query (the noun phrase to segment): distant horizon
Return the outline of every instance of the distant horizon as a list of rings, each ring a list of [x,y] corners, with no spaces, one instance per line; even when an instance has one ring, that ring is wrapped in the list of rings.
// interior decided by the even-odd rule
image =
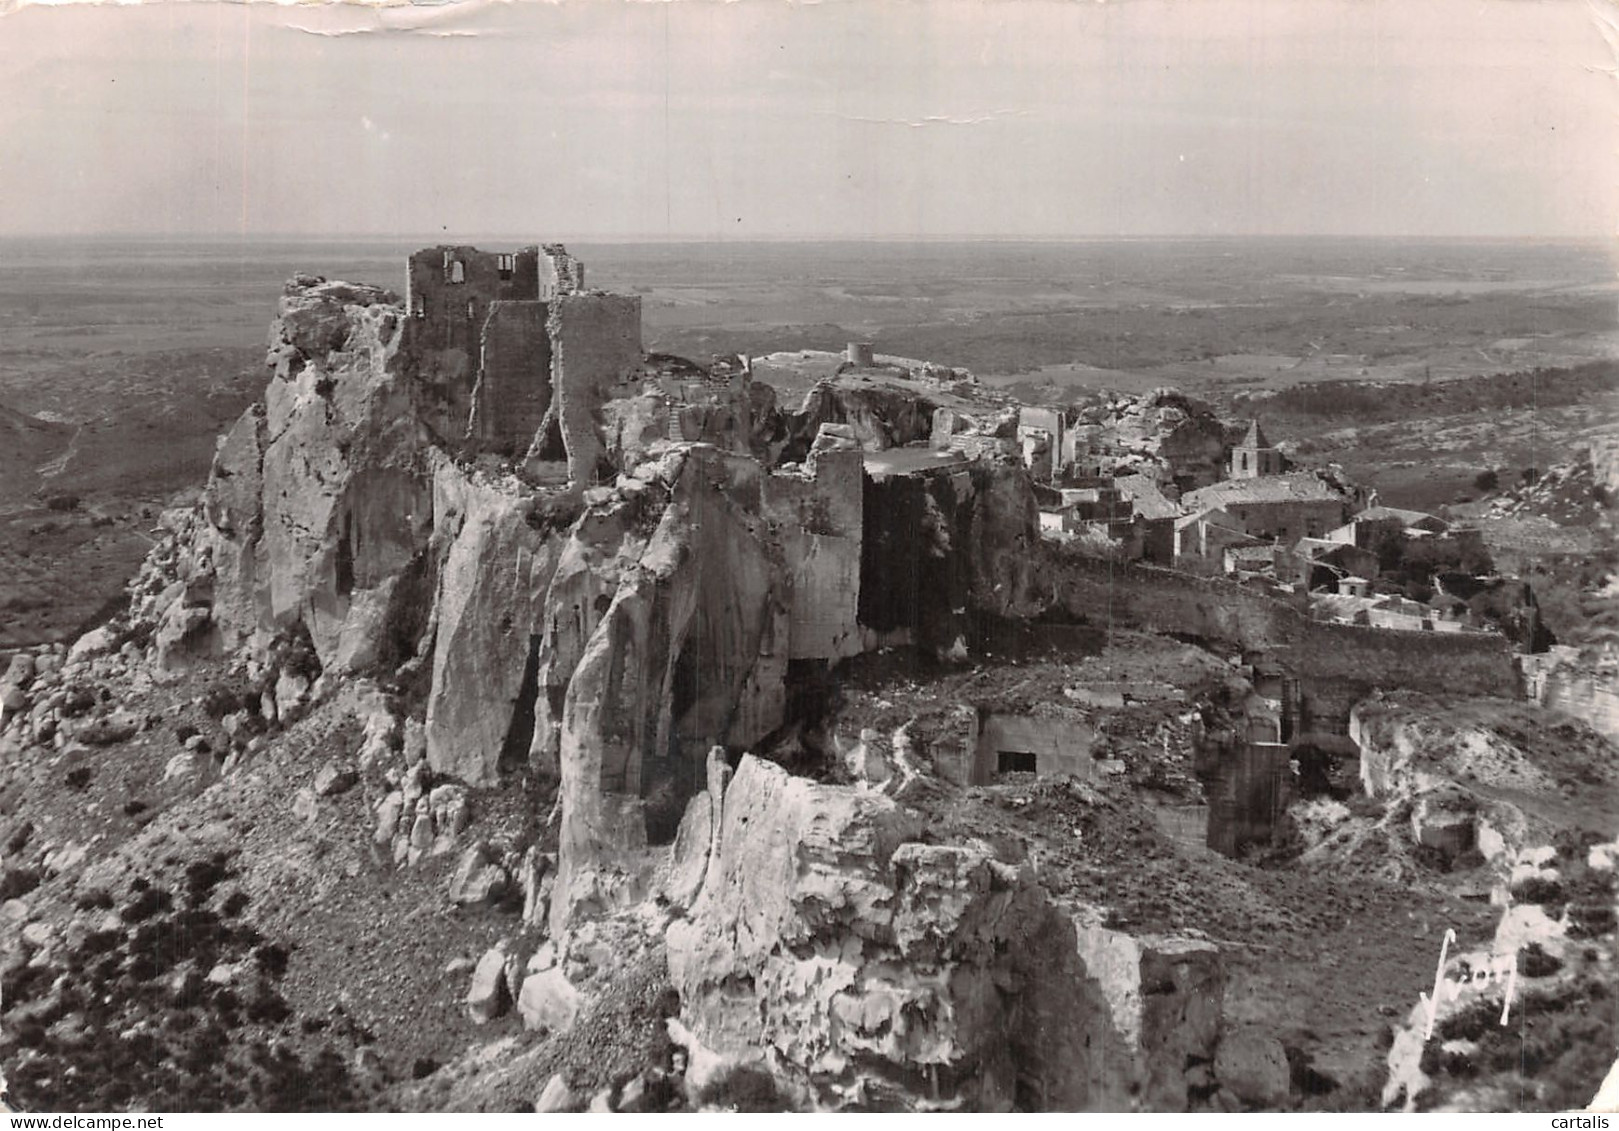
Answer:
[[[1517,244],[1579,244],[1619,248],[1619,235],[1578,234],[1546,235],[1454,234],[1280,233],[1134,233],[1062,235],[951,234],[925,235],[909,234],[847,235],[843,234],[769,235],[729,238],[695,235],[627,234],[531,234],[518,236],[496,232],[438,235],[423,232],[369,233],[274,232],[245,234],[233,232],[162,233],[129,231],[0,233],[0,242],[46,242],[64,240],[80,243],[115,240],[154,243],[347,243],[351,244],[413,242],[421,246],[474,245],[482,242],[523,245],[548,243],[737,246],[772,244],[939,244],[962,243],[1035,244],[1086,244],[1116,242],[1274,242],[1297,241]]]

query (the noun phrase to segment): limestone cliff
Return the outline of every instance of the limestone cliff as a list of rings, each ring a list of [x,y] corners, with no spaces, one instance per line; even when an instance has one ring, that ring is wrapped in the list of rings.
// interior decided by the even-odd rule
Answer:
[[[556,297],[542,320],[516,299],[494,304],[478,355],[454,311],[413,316],[380,289],[299,277],[288,284],[272,334],[267,394],[221,442],[194,531],[180,553],[187,597],[163,611],[169,660],[218,649],[273,672],[276,641],[307,635],[322,671],[393,677],[417,702],[431,771],[480,786],[524,766],[561,786],[559,885],[550,913],[560,929],[576,911],[633,900],[652,846],[669,840],[712,744],[744,751],[786,724],[789,663],[827,664],[894,642],[959,654],[979,611],[1001,616],[1030,610],[1037,517],[1027,478],[1016,464],[981,460],[871,478],[862,465],[867,453],[926,438],[933,409],[909,392],[876,384],[817,387],[796,412],[783,412],[740,373],[712,372],[678,359],[638,355],[636,304],[593,293]],[[528,416],[535,432],[526,454],[505,444],[513,413]],[[549,371],[517,355],[524,326],[532,330]]]

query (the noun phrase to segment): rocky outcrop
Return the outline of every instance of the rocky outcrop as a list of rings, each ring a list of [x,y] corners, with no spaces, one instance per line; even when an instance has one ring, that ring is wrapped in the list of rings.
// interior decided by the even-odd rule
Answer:
[[[445,544],[435,602],[431,684],[426,711],[427,756],[432,769],[478,783],[493,781],[502,756],[525,761],[532,737],[537,652],[546,617],[548,591],[563,544],[534,525],[534,506],[507,482],[474,477],[452,464],[441,465],[434,481],[433,497],[440,544]]]
[[[214,578],[213,614],[226,649],[241,647],[298,623],[306,628],[323,666],[337,670],[361,670],[378,660],[396,593],[432,529],[431,471],[436,458],[421,418],[420,393],[400,361],[401,312],[383,290],[299,276],[287,285],[271,336],[272,377],[262,405],[249,410],[221,443],[203,502],[196,574]]]
[[[870,788],[819,786],[748,756],[723,794],[718,840],[699,897],[667,934],[671,977],[682,996],[684,1023],[705,1048],[736,1061],[761,1058],[820,1105],[962,1107],[974,1110],[1186,1109],[1186,1057],[1211,1060],[1218,1036],[1222,972],[1215,948],[1186,940],[1134,940],[1097,926],[1080,929],[1088,914],[1056,905],[1025,868],[999,861],[987,846],[923,844],[924,818]]]

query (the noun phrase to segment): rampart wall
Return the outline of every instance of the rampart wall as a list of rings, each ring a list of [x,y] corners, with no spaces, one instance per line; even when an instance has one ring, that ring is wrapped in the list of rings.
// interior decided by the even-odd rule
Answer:
[[[1246,650],[1270,651],[1299,681],[1305,698],[1303,728],[1343,732],[1352,704],[1378,687],[1512,697],[1522,695],[1511,643],[1502,635],[1412,632],[1311,621],[1303,608],[1289,601],[1222,578],[1197,577],[1145,564],[1048,557],[1043,587],[1054,607],[1096,626],[1113,626],[1189,636]]]

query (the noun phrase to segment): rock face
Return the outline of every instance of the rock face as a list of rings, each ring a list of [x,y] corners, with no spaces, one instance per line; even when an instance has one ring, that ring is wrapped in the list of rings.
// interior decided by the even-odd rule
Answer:
[[[1147,944],[1093,933],[1083,946],[1073,911],[1056,906],[1024,869],[996,860],[984,847],[921,844],[922,818],[870,789],[816,785],[747,756],[723,797],[718,848],[691,913],[668,930],[669,967],[693,1035],[718,1054],[746,1059],[764,1051],[778,1072],[796,1079],[823,1103],[913,1102],[920,1095],[978,1110],[1102,1110],[1142,1106],[1185,1110],[1185,1056],[1213,1057],[1224,977],[1213,947],[1178,940]]]
[[[288,283],[271,337],[272,378],[262,405],[248,411],[221,443],[202,505],[206,523],[197,546],[202,569],[215,577],[213,613],[225,647],[236,648],[267,632],[300,623],[306,628],[324,667],[358,670],[380,659],[378,648],[392,599],[432,528],[430,470],[435,458],[421,415],[420,392],[400,362],[401,313],[382,290],[301,277]]]

